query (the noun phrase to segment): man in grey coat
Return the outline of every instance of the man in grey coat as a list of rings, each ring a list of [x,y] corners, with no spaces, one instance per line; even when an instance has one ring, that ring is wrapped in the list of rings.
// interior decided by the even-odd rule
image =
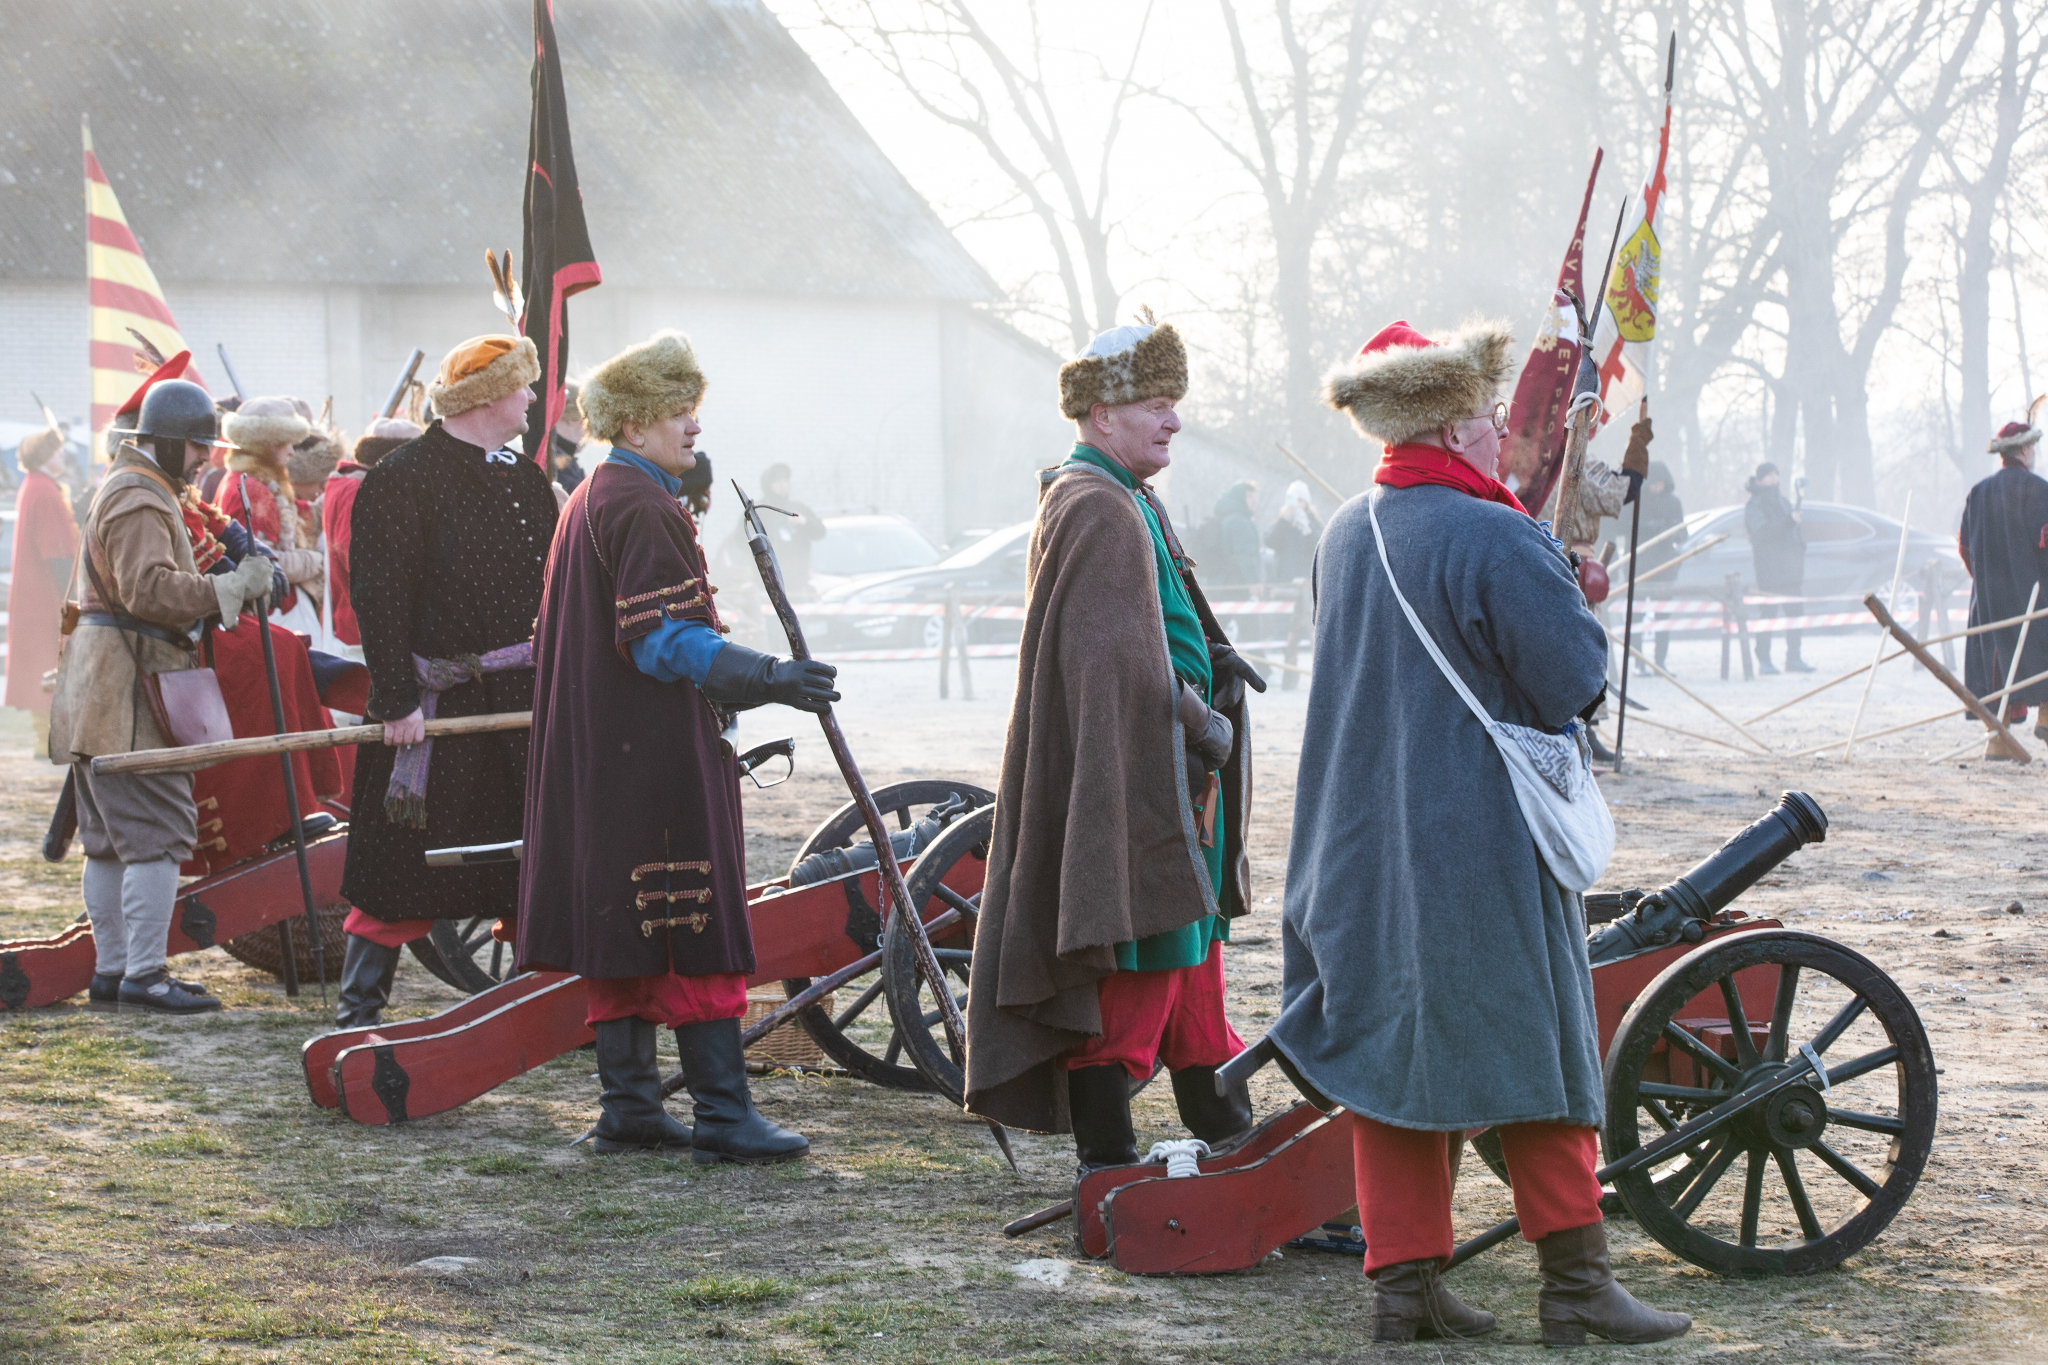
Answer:
[[[1582,1343],[1588,1330],[1617,1341],[1648,1342],[1684,1333],[1690,1318],[1643,1308],[1609,1274],[1595,1174],[1604,1095],[1582,905],[1542,864],[1495,743],[1427,653],[1395,598],[1372,521],[1375,514],[1395,581],[1448,661],[1494,719],[1559,734],[1584,721],[1603,696],[1607,641],[1585,603],[1568,556],[1494,476],[1507,417],[1497,395],[1514,362],[1512,339],[1500,324],[1477,324],[1438,343],[1397,322],[1327,379],[1326,398],[1387,447],[1370,490],[1333,515],[1315,562],[1316,668],[1303,742],[1283,925],[1283,1013],[1269,1034],[1301,1078],[1353,1114],[1356,1180],[1379,1341],[1491,1331],[1494,1317],[1459,1303],[1437,1277],[1452,1249],[1450,1153],[1462,1130],[1496,1127],[1509,1165],[1523,1236],[1537,1245],[1543,1271],[1539,1310],[1546,1345]]]

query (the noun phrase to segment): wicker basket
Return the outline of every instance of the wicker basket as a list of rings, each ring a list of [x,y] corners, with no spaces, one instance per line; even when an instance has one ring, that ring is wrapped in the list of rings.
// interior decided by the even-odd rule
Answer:
[[[825,1061],[823,1052],[797,1019],[793,1018],[747,1049],[746,1056],[749,1061],[764,1063],[770,1066],[819,1066]],[[778,988],[771,987],[748,990],[746,1011],[742,1018],[742,1030],[748,1028],[786,1002],[787,996]],[[834,1010],[834,993],[828,993],[817,1003],[829,1016]]]
[[[228,940],[220,945],[229,955],[250,966],[281,978],[283,961],[277,927],[273,925]],[[342,925],[351,908],[344,903],[317,908],[325,959],[326,980],[331,983],[340,981],[345,945]],[[302,909],[291,916],[293,944],[299,979],[303,983],[317,985],[314,952]]]

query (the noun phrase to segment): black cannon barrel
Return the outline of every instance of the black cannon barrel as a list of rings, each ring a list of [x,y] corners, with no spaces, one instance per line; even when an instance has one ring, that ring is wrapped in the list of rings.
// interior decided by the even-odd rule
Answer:
[[[1828,819],[1816,801],[1804,792],[1785,792],[1774,809],[1737,834],[1715,852],[1655,894],[1694,919],[1705,920],[1719,912],[1802,846],[1825,841]]]

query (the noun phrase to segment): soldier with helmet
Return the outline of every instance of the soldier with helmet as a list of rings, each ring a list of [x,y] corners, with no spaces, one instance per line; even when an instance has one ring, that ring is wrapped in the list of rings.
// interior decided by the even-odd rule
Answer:
[[[172,746],[146,701],[146,679],[198,667],[195,632],[208,616],[233,629],[244,604],[271,589],[270,561],[252,554],[227,574],[203,573],[195,561],[180,503],[186,480],[204,467],[217,438],[216,406],[203,388],[186,380],[167,379],[147,386],[135,428],[121,444],[84,520],[76,581],[80,613],[63,647],[52,709],[49,751],[53,762],[72,765],[80,839],[85,856],[83,895],[97,946],[92,1007],[183,1015],[220,1009],[220,1003],[197,987],[171,978],[164,965],[181,864],[193,853],[197,832],[191,773],[93,775],[94,757]]]

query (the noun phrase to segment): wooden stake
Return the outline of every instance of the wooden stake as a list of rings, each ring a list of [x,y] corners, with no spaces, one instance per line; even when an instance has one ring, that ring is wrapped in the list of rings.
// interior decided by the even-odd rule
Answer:
[[[2031,755],[2011,734],[2006,725],[1975,696],[1919,642],[1894,619],[1875,594],[1864,597],[1864,604],[1885,628],[1939,681],[1961,700],[1966,708],[1994,733],[1998,746],[2003,748],[2014,761],[2024,764],[2032,762]]]
[[[247,738],[176,748],[153,749],[92,759],[94,775],[130,772],[195,771],[239,758],[345,746],[359,743],[382,742],[383,724],[379,723]],[[530,728],[531,711],[429,720],[424,724],[429,737],[444,737]]]
[[[1872,739],[1931,724],[1965,714],[1968,708],[1958,706],[1938,714],[1864,735],[1863,739]],[[2048,679],[2048,670],[2019,681],[2012,688],[1989,694],[1981,700],[1987,703],[2008,695],[2009,691],[2019,690]],[[1811,756],[1839,746],[1842,740],[1833,740],[1786,756],[1793,757]],[[1977,744],[1979,739],[1973,738],[1970,742],[1949,754],[1930,761],[1939,762]]]
[[[1843,761],[1850,761],[1856,736],[1875,680],[1877,666],[1881,662],[1885,648],[1885,639],[1880,636],[1842,755]],[[1902,516],[1902,528],[1889,601],[1896,604],[1908,545],[1910,510],[1912,495],[1909,491]]]
[[[1742,725],[1687,688],[1666,670],[1658,666],[1638,649],[1631,647],[1630,652],[1634,658],[1700,705],[1758,747],[1765,755],[1774,754],[1774,750],[1751,733]],[[1607,633],[1610,639],[1616,638],[1610,629]]]
[[[2005,720],[2009,707],[2010,696],[2024,653],[2025,646],[2032,622],[2030,621],[2021,626],[2015,647],[2015,651],[2005,681],[2005,695],[2000,700],[1997,714],[2001,723]],[[2040,583],[2038,578],[2032,586],[2027,607],[2028,615],[2033,612],[2040,596]]]

